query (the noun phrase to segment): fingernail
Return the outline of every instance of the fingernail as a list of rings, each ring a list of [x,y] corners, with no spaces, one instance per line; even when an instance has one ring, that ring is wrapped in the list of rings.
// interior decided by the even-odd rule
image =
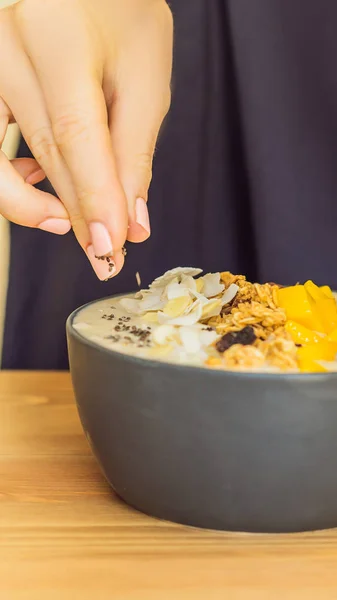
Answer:
[[[29,175],[27,177],[25,180],[26,183],[33,185],[41,181],[45,178],[45,174],[43,170],[42,169],[38,169]]]
[[[71,228],[71,224],[69,220],[65,219],[53,218],[49,218],[41,223],[38,227],[41,230],[59,235],[63,235],[67,233]]]
[[[147,210],[147,205],[143,198],[138,198],[136,201],[136,221],[149,235],[151,232],[150,223],[148,209]]]
[[[87,255],[90,262],[98,278],[102,281],[109,279],[115,275],[116,269],[113,259],[109,256],[97,258],[96,252],[93,245],[90,245],[87,249]]]
[[[92,245],[94,250],[94,253],[96,257],[112,256],[113,252],[113,248],[110,236],[108,231],[105,226],[101,223],[97,222],[92,222],[94,223],[89,224],[89,228],[91,236]]]

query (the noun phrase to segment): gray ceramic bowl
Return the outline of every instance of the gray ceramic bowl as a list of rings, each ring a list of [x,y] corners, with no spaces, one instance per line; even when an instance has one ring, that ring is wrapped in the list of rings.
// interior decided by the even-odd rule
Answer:
[[[337,527],[337,374],[299,375],[270,375],[229,373],[143,360],[105,349],[86,339],[71,326],[77,311],[68,318],[67,331],[71,371],[79,413],[85,433],[106,476],[116,493],[130,505],[152,516],[197,527],[252,532],[288,532]]]

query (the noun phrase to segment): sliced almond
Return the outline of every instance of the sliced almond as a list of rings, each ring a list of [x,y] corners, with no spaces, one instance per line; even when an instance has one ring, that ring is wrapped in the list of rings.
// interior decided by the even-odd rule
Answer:
[[[181,281],[181,285],[189,290],[194,291],[196,291],[197,287],[196,284],[196,280],[190,275],[183,275]]]
[[[149,288],[153,288],[160,287],[167,284],[176,277],[179,277],[180,282],[183,275],[189,275],[193,277],[198,275],[203,271],[200,269],[189,267],[179,267],[166,272],[164,275],[154,280],[154,281]]]
[[[167,342],[174,336],[175,330],[174,326],[170,325],[164,325],[161,325],[153,330],[152,336],[152,340],[158,345],[162,346],[167,345]]]
[[[203,277],[202,277],[196,280],[196,291],[201,294],[203,290],[204,282]]]
[[[213,301],[209,302],[203,306],[201,319],[203,320],[208,319],[214,316],[218,316],[220,314],[222,306],[221,304],[221,300],[218,299]]]
[[[203,279],[204,284],[202,292],[207,298],[212,298],[221,294],[224,290],[225,285],[221,283],[220,278],[220,273],[209,273],[204,276]]]
[[[202,346],[206,347],[212,345],[219,337],[219,336],[215,330],[211,331],[206,330],[202,330],[200,333],[200,338]]]
[[[197,354],[201,350],[200,331],[194,327],[179,327],[179,335],[181,343],[184,349],[187,354]]]
[[[227,290],[225,292],[222,297],[221,301],[223,306],[229,303],[234,299],[238,292],[240,288],[235,284],[231,284]]]
[[[132,298],[122,298],[119,302],[119,304],[123,309],[132,314],[138,315],[141,313],[140,306],[140,300],[139,300]]]
[[[184,296],[188,296],[189,295],[189,291],[187,287],[181,283],[179,283],[177,279],[175,279],[167,285],[165,292],[166,295],[168,300],[170,300]]]
[[[173,325],[182,326],[186,326],[193,325],[197,324],[200,319],[202,312],[202,303],[198,300],[192,304],[186,312],[187,313],[182,315],[175,318],[168,317],[165,313],[161,312],[158,313],[158,319],[159,323],[165,323]]]
[[[168,301],[168,302],[163,309],[163,313],[170,318],[175,318],[181,316],[193,302],[189,296],[181,296],[183,297],[174,298]]]
[[[150,294],[152,295],[148,295],[141,300],[139,301],[139,305],[141,312],[156,311],[163,309],[165,305],[165,301],[162,300],[159,295],[155,294]]]
[[[137,315],[141,315],[147,312],[152,311],[157,311],[162,309],[165,304],[157,295],[153,294],[154,295],[148,295],[141,299],[129,298],[124,298],[119,301],[120,306],[129,313]]]

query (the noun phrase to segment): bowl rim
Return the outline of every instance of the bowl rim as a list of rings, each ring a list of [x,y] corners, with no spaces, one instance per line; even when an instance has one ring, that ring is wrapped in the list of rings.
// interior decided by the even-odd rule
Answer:
[[[198,366],[167,362],[160,360],[145,358],[117,351],[113,349],[107,348],[94,341],[87,338],[74,328],[73,322],[76,317],[81,311],[90,306],[108,300],[112,300],[131,295],[136,292],[131,292],[128,294],[119,294],[106,296],[86,303],[72,311],[66,321],[66,331],[80,342],[89,347],[106,355],[111,356],[142,367],[163,368],[173,373],[185,371],[193,374],[198,373],[212,378],[241,379],[248,380],[287,381],[313,382],[314,381],[322,382],[328,380],[337,380],[337,372],[313,373],[269,373],[249,371],[237,371],[213,369]]]

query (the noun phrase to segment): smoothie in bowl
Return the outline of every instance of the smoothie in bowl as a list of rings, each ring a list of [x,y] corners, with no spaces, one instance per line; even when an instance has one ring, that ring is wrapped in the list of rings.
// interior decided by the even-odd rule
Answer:
[[[319,287],[309,280],[305,284],[283,288],[273,283],[253,284],[247,281],[245,277],[227,272],[203,274],[200,269],[188,268],[177,268],[156,279],[147,289],[123,298],[102,300],[82,309],[75,318],[73,326],[84,337],[108,349],[137,356],[141,358],[215,369],[291,373],[337,371],[337,305],[329,286]]]

